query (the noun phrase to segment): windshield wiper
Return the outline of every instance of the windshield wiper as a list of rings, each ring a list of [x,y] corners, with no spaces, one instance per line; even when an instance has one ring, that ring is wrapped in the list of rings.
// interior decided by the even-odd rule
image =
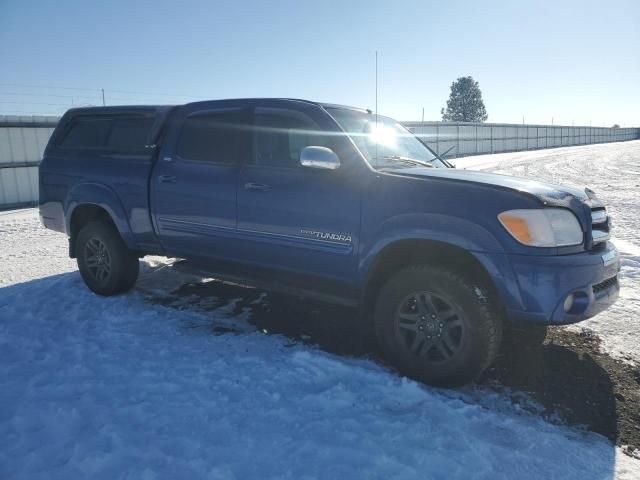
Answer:
[[[423,166],[431,168],[436,168],[432,164],[424,161],[398,155],[389,155],[380,157],[380,159],[385,160],[390,160],[401,163],[417,165]]]

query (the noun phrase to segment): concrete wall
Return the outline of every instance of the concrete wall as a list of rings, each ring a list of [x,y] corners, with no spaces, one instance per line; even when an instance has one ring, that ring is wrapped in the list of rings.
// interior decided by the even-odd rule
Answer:
[[[36,204],[38,197],[38,181],[37,166],[42,157],[45,146],[58,121],[58,117],[32,116],[0,116],[0,208],[9,208]]]
[[[446,153],[446,158],[483,154],[530,150],[631,140],[640,138],[640,128],[608,128],[600,127],[506,124],[488,123],[423,122],[402,122],[406,127],[420,138],[439,154]]]
[[[618,129],[594,127],[577,127],[538,125],[457,123],[441,122],[404,122],[404,125],[421,138],[439,154],[447,152],[446,157],[457,157],[480,154],[548,148],[566,146],[630,140],[640,138],[640,128],[630,128]],[[12,208],[37,204],[38,195],[37,166],[42,157],[45,146],[58,120],[58,117],[30,116],[0,116],[0,209]]]

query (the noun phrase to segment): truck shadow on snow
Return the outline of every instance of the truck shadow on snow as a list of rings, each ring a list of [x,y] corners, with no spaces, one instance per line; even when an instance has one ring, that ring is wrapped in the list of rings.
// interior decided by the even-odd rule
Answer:
[[[473,389],[497,388],[512,393],[512,401],[521,402],[523,392],[542,406],[542,414],[551,421],[585,428],[603,435],[618,445],[625,446],[630,454],[640,446],[640,431],[636,427],[640,422],[640,370],[636,367],[623,364],[600,351],[598,338],[588,332],[576,333],[558,328],[550,333],[544,345],[532,348],[506,346],[494,366],[488,370]],[[352,309],[212,280],[200,282],[186,283],[167,295],[149,297],[152,302],[179,309],[192,309],[216,312],[211,322],[188,327],[204,329],[216,335],[247,332],[247,321],[253,330],[286,336],[292,343],[311,344],[331,353],[356,356],[364,355],[382,363],[376,351],[362,351],[355,320],[357,313]],[[233,319],[239,319],[238,325],[234,326]],[[525,400],[523,407],[530,408]]]

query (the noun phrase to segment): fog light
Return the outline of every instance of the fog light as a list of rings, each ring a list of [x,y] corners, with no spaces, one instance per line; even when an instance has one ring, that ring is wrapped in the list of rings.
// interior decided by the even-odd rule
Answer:
[[[564,303],[564,308],[565,312],[569,312],[573,306],[574,302],[574,296],[573,294],[569,294],[565,300]]]

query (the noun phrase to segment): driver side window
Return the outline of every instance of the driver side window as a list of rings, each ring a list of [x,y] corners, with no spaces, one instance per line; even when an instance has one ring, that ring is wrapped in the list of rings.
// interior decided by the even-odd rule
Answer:
[[[254,117],[253,164],[259,166],[267,166],[283,168],[298,168],[301,149],[309,146],[325,146],[326,142],[318,125],[305,115],[299,112],[291,110],[268,108],[257,108]]]

